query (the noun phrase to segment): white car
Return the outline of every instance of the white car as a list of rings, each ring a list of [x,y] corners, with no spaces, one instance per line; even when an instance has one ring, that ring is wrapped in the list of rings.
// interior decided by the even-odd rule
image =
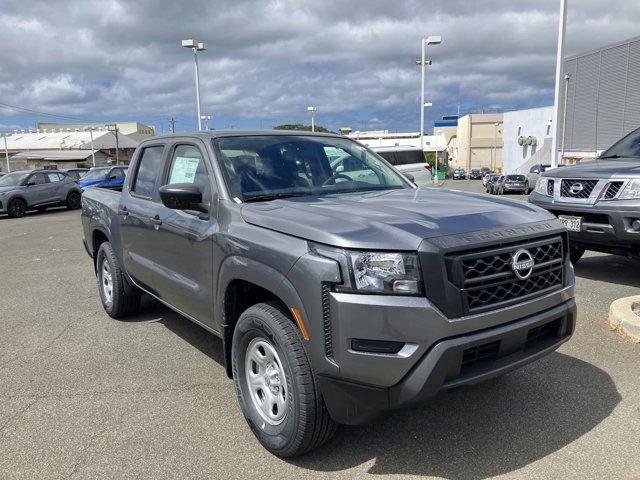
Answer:
[[[371,149],[381,156],[397,169],[404,174],[412,175],[415,183],[419,185],[424,185],[432,182],[432,176],[431,172],[427,167],[428,165],[425,158],[424,153],[419,147],[403,146],[398,146],[394,147],[374,147]]]

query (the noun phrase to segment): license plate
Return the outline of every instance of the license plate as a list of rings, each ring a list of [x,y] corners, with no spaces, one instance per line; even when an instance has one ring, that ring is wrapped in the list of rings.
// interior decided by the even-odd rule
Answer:
[[[560,215],[558,218],[568,231],[579,232],[581,231],[581,226],[582,218],[580,217],[569,216]]]

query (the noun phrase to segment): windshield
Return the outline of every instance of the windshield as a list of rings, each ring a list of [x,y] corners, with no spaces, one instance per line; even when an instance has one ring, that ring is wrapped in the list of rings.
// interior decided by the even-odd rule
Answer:
[[[28,176],[29,172],[25,173],[14,173],[5,175],[0,178],[0,187],[13,186],[21,186]]]
[[[598,157],[604,159],[609,158],[631,157],[640,158],[640,129],[637,129],[621,139],[604,152]]]
[[[223,169],[233,197],[245,202],[297,196],[316,196],[341,193],[375,191],[412,187],[382,159],[354,141],[340,138],[297,135],[264,135],[223,137],[214,140],[214,145],[222,161]]]
[[[82,176],[82,180],[100,180],[106,178],[107,173],[109,172],[110,168],[106,167],[108,168],[100,168],[92,169],[84,175]]]

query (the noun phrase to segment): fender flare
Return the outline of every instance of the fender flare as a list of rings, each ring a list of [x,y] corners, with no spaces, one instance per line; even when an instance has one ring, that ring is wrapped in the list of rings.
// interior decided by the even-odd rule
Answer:
[[[225,299],[229,285],[235,280],[243,280],[254,284],[271,292],[286,305],[288,309],[295,308],[299,309],[303,317],[308,319],[301,298],[293,285],[283,273],[263,263],[241,256],[230,256],[223,261],[220,267],[218,278],[214,317],[220,320],[220,330],[222,334],[223,350],[227,375],[232,379],[230,356],[234,325],[229,325],[224,313]]]

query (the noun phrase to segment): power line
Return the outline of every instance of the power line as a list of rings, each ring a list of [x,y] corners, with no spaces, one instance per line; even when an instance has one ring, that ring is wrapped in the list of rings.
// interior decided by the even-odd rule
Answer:
[[[0,102],[0,107],[7,109],[16,111],[24,113],[28,113],[33,114],[50,117],[85,122],[90,120],[86,118],[66,116],[43,112],[27,108],[8,104]]]

